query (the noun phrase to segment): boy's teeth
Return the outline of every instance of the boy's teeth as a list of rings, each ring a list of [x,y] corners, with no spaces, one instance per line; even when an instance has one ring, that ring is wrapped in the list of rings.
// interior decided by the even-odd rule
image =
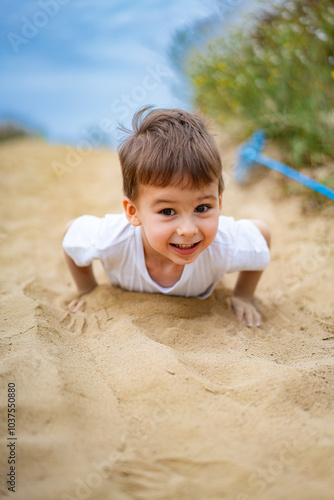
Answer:
[[[190,248],[195,245],[193,244],[188,245],[174,244],[176,247],[181,248]]]

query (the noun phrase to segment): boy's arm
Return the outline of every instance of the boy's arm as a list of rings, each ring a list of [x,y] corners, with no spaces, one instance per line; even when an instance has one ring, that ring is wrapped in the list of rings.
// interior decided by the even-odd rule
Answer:
[[[84,267],[80,267],[76,265],[72,259],[64,252],[65,260],[75,283],[78,291],[78,297],[74,299],[69,303],[68,308],[71,312],[76,312],[84,308],[86,303],[83,296],[87,294],[95,288],[97,284],[95,277],[93,273],[92,264],[88,266]]]
[[[64,255],[66,263],[69,269],[78,291],[78,297],[72,300],[68,306],[69,310],[72,312],[76,312],[81,309],[83,309],[85,305],[85,301],[82,297],[94,289],[97,285],[97,283],[93,272],[92,263],[88,266],[82,267],[77,266],[71,257],[70,258],[64,250]],[[72,220],[65,228],[64,236],[69,228],[72,222]]]
[[[80,267],[76,265],[74,261],[67,255],[65,251],[64,252],[65,260],[75,283],[78,291],[79,296],[88,293],[94,289],[97,285],[94,274],[93,275],[92,263],[88,266],[84,267]]]
[[[261,277],[263,271],[241,271],[234,289],[233,295],[231,299],[231,306],[238,321],[241,322],[244,318],[248,327],[256,326],[260,326],[261,322],[261,318],[260,314],[252,303],[256,287]],[[257,226],[267,243],[268,247],[270,247],[270,232],[266,224],[258,220],[251,220]]]

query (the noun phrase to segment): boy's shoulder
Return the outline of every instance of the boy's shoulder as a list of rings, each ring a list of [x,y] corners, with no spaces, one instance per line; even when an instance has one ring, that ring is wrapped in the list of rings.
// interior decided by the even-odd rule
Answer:
[[[106,247],[112,245],[118,244],[134,235],[134,226],[131,225],[127,219],[124,213],[120,214],[106,214],[104,217],[98,218],[97,225],[98,223],[99,228],[97,236],[100,246]]]
[[[218,269],[223,269],[223,274],[227,273],[251,270],[262,270],[268,265],[270,258],[270,252],[268,247],[266,241],[257,227],[251,220],[245,219],[236,220],[232,217],[220,216],[217,234],[214,240],[211,244],[203,253],[203,260],[206,265],[210,261],[212,267]]]
[[[217,242],[225,242],[229,241],[234,238],[236,234],[239,230],[239,225],[240,227],[239,221],[237,221],[231,216],[220,215],[219,220],[217,234],[215,240]]]
[[[124,212],[119,214],[106,214],[102,217],[100,219],[102,224],[107,225],[105,226],[122,227],[126,227],[130,224],[129,223]]]
[[[255,234],[256,236],[261,235],[260,231],[252,221],[248,219],[240,219],[236,220],[233,216],[229,216],[219,215],[219,221],[217,235],[217,239],[220,240],[233,239],[245,234],[249,235],[251,233]]]
[[[228,216],[220,216],[219,221],[218,230],[214,241],[212,245],[217,248],[225,247],[229,247],[234,254],[239,251],[251,253],[255,248],[258,251],[268,251],[267,244],[263,236],[255,224],[250,219],[240,219],[236,220],[232,217]]]
[[[83,215],[74,220],[70,227],[67,236],[73,239],[79,239],[82,241],[92,241],[100,249],[119,243],[134,235],[134,228],[128,221],[124,213],[121,214],[107,214],[101,217],[90,215]]]

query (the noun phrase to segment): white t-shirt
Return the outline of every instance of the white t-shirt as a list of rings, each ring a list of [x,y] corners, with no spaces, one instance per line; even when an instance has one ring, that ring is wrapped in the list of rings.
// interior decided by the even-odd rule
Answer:
[[[132,226],[126,218],[125,214],[108,214],[102,218],[89,215],[85,215],[78,218],[72,223],[63,240],[63,247],[65,251],[73,260],[77,266],[88,266],[95,259],[99,259],[102,263],[104,269],[112,284],[131,291],[157,293],[189,297],[207,298],[211,293],[224,274],[244,270],[262,270],[269,264],[270,254],[266,241],[256,226],[250,221],[245,219],[236,221],[231,217],[220,216],[217,234],[211,245],[202,252],[194,262],[185,265],[180,280],[171,287],[163,287],[152,280],[146,268],[141,230],[140,226]]]

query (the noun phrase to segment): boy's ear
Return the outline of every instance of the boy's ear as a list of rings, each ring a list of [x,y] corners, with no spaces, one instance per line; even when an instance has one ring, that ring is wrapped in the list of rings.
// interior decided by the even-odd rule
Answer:
[[[223,213],[222,212],[222,200],[223,194],[222,192],[219,196],[219,214]]]
[[[140,221],[136,206],[133,203],[129,198],[125,196],[123,199],[123,206],[125,213],[126,216],[129,222],[134,226],[139,226],[141,225],[141,221]]]

